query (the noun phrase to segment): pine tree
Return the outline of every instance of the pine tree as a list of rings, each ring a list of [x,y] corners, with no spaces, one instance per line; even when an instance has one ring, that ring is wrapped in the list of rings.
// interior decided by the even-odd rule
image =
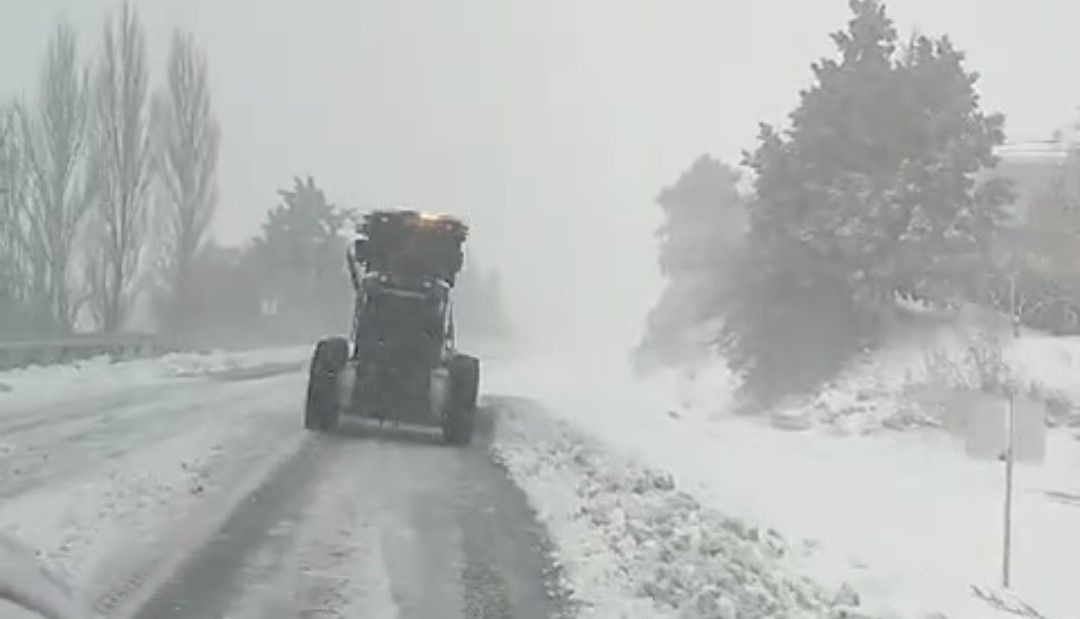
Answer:
[[[294,178],[293,189],[278,191],[282,201],[268,212],[266,221],[263,226],[263,236],[258,240],[267,258],[276,266],[306,271],[315,268],[321,263],[328,246],[337,238],[347,218],[347,214],[328,201],[323,190],[318,187],[311,176],[304,179]]]
[[[352,213],[331,203],[310,176],[305,179],[295,178],[292,190],[279,190],[281,202],[268,212],[261,237],[257,239],[254,252],[264,269],[265,281],[261,282],[266,299],[277,301],[284,319],[299,330],[310,329],[344,328],[350,290],[345,269],[345,241],[341,234]]]
[[[703,155],[695,161],[673,186],[663,189],[656,201],[664,210],[664,222],[658,232],[660,240],[660,266],[663,273],[670,276],[683,272],[713,271],[737,243],[743,232],[742,198],[737,187],[740,176],[737,171],[724,163],[707,155]]]
[[[744,233],[745,215],[743,200],[737,188],[740,173],[718,160],[704,154],[685,171],[675,184],[662,190],[656,201],[664,211],[663,223],[657,234],[660,242],[659,255],[660,268],[667,281],[660,299],[649,315],[648,329],[636,355],[638,362],[643,365],[678,363],[707,348],[707,344],[695,330],[697,326],[721,314],[723,307],[721,301],[727,279],[728,267]]]
[[[758,148],[745,161],[756,173],[756,197],[750,205],[750,233],[740,275],[744,292],[730,310],[724,336],[734,365],[747,373],[747,390],[762,399],[808,388],[830,374],[873,335],[876,315],[892,308],[898,295],[912,296],[942,304],[978,293],[971,283],[980,279],[992,238],[1011,195],[1003,181],[991,181],[977,187],[973,176],[981,169],[994,166],[993,147],[1003,142],[1003,116],[982,113],[975,88],[977,76],[963,69],[963,55],[947,40],[916,36],[903,48],[880,0],[851,0],[853,16],[846,30],[832,35],[838,55],[813,65],[814,85],[803,93],[786,132],[762,125]]]

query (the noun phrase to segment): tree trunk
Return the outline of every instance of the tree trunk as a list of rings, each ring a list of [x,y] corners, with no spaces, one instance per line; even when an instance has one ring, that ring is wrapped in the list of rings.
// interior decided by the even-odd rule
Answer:
[[[118,260],[113,260],[110,266],[112,271],[111,280],[107,288],[108,297],[106,303],[104,321],[104,330],[110,334],[118,333],[121,327],[122,318],[123,270],[122,262]]]
[[[180,255],[178,259],[174,284],[174,293],[170,310],[172,318],[170,327],[176,340],[184,341],[190,334],[190,318],[192,311],[192,300],[190,295],[191,285],[191,270],[190,261],[186,255]]]

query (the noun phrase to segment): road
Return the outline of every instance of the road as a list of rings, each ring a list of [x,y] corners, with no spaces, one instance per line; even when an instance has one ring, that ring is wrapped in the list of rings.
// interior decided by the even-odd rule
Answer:
[[[0,420],[0,532],[37,548],[72,581],[95,611],[106,617],[141,618],[371,617],[375,618],[556,617],[566,616],[543,529],[536,521],[522,493],[489,457],[488,442],[499,411],[482,406],[477,439],[467,448],[445,447],[432,432],[380,429],[347,423],[335,436],[305,433],[300,426],[304,374],[295,370],[268,376],[261,373],[139,382],[87,398],[58,398],[50,404],[4,410]]]

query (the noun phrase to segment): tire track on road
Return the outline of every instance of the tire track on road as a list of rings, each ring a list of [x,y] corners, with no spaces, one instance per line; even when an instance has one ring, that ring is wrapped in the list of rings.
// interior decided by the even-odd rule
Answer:
[[[117,596],[114,591],[99,600],[98,609],[118,618],[145,619],[166,619],[172,617],[221,617],[233,598],[244,566],[254,552],[268,544],[275,543],[274,529],[284,520],[296,520],[311,480],[325,459],[325,454],[320,450],[318,437],[301,436],[270,462],[265,464],[227,497],[193,518],[198,524],[188,521],[179,537],[163,542],[166,548],[172,549],[171,556],[136,575],[137,593]],[[123,598],[123,603],[117,604],[117,597]]]
[[[118,617],[177,619],[284,617],[458,618],[497,619],[569,616],[559,594],[543,531],[522,494],[490,458],[484,435],[469,449],[444,446],[432,434],[362,430],[347,423],[338,436],[311,436],[304,444],[303,453],[262,481],[257,499],[241,501],[216,532],[203,536],[200,548],[160,585],[135,612]],[[490,430],[490,419],[480,424],[481,431]]]
[[[189,379],[164,379],[154,384],[142,384],[128,387],[118,393],[99,394],[84,398],[64,398],[51,402],[22,407],[15,412],[9,412],[0,416],[0,437],[19,434],[45,427],[99,416],[108,411],[132,406],[141,402],[166,400],[169,395],[188,392],[199,383]],[[63,408],[75,408],[69,412],[56,412]]]

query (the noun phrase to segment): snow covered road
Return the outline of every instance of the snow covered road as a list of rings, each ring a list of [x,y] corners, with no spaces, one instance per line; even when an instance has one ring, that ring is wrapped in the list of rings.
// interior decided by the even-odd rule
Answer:
[[[278,363],[270,371],[192,372],[133,376],[108,388],[40,393],[39,383],[10,380],[15,387],[0,396],[0,533],[30,546],[80,591],[86,605],[105,617],[552,617],[563,611],[543,532],[522,494],[489,455],[493,411],[484,410],[478,440],[468,449],[447,448],[430,433],[393,433],[347,425],[338,436],[312,435],[299,428],[304,377],[293,365]],[[33,385],[32,398],[18,398],[28,384]]]

